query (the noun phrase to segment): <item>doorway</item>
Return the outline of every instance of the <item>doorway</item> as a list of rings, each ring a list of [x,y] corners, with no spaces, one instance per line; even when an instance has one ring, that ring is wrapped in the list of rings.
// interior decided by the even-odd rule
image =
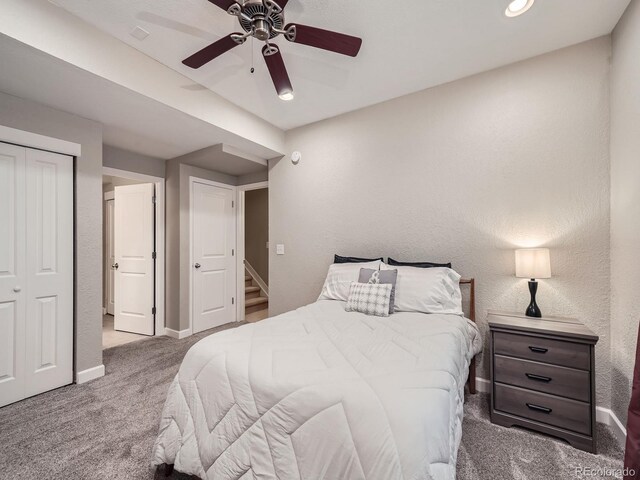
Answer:
[[[103,331],[103,349],[132,342],[151,336],[164,334],[164,265],[164,179],[104,168],[103,173]]]
[[[268,317],[269,279],[269,194],[267,181],[239,187],[238,234],[238,270],[244,273],[239,277],[238,288],[240,319],[249,322],[256,322]]]

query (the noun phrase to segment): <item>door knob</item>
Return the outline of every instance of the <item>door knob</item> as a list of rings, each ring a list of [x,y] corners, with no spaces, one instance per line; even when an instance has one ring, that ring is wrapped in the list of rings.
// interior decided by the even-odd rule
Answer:
[[[193,266],[197,269],[201,268],[201,265],[198,263],[197,263]]]
[[[21,286],[18,285],[14,287],[13,290],[15,293],[19,293],[21,290]]]
[[[117,270],[119,268],[119,264],[118,263],[114,263],[112,266],[112,268]]]

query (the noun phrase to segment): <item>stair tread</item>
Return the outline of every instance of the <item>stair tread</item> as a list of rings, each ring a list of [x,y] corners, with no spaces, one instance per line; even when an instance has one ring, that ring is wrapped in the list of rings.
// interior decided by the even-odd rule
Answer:
[[[245,302],[245,306],[247,307],[261,304],[268,303],[268,298],[264,297],[254,297],[256,298],[247,299]]]
[[[260,291],[260,287],[256,286],[248,286],[246,287],[245,288],[245,293],[250,293]]]

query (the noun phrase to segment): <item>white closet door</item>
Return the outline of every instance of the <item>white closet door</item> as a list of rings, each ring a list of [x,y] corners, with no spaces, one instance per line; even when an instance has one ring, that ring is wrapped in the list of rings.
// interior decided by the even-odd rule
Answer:
[[[69,157],[0,143],[0,406],[49,390],[72,383],[73,335],[73,159]]]
[[[26,149],[26,222],[27,232],[26,359],[26,397],[72,383],[73,378],[73,161],[71,157],[42,151]]]
[[[25,245],[26,241],[25,218],[25,149],[11,145],[0,143],[0,407],[24,398],[25,378],[25,359],[24,350],[25,334],[26,284]]]
[[[236,282],[236,266],[234,254],[236,234],[233,204],[234,190],[197,182],[192,182],[192,255],[193,259],[192,274],[192,304],[193,334],[198,332],[236,321],[236,312],[234,299]]]
[[[154,246],[154,209],[153,204],[154,184],[141,184],[115,187],[115,214],[114,218],[115,238],[115,260],[117,266],[115,274],[115,309],[114,328],[118,330],[147,335],[154,335],[154,262],[153,258]]]

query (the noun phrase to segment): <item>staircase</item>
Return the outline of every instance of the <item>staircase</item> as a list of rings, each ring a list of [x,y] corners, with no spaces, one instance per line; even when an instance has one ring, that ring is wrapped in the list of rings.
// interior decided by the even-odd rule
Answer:
[[[268,309],[268,298],[264,296],[259,286],[254,281],[250,275],[245,272],[245,314],[249,314],[255,312]]]

